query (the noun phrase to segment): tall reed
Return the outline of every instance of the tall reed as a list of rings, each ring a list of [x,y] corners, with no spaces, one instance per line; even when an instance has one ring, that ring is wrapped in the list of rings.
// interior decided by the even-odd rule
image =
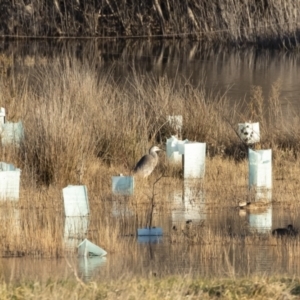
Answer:
[[[0,17],[2,21],[0,25],[1,34],[16,37],[24,36],[31,37],[51,36],[56,37],[72,37],[76,36],[87,37],[95,36],[108,37],[152,37],[204,39],[212,41],[232,43],[236,44],[245,43],[274,46],[289,47],[297,45],[299,40],[299,17],[295,12],[299,10],[299,3],[295,1],[284,2],[279,0],[249,1],[251,0],[242,1],[230,0],[222,3],[216,0],[199,2],[194,0],[186,2],[178,1],[154,1],[150,3],[125,1],[108,1],[96,2],[89,0],[81,3],[68,0],[64,1],[52,1],[40,0],[33,3],[25,3],[20,0],[12,2],[7,1],[2,6]]]

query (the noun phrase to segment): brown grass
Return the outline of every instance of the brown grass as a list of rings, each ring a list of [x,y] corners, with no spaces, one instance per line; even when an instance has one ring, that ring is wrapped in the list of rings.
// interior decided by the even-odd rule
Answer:
[[[89,284],[82,284],[69,280],[69,282],[50,280],[46,283],[42,283],[38,281],[30,282],[26,281],[16,284],[9,284],[1,283],[0,287],[2,299],[9,299],[14,298],[21,299],[65,299],[67,298],[90,299],[176,299],[174,300],[186,298],[191,299],[236,299],[240,298],[245,299],[279,299],[283,298],[294,299],[298,299],[299,295],[299,281],[298,279],[281,276],[269,278],[264,276],[258,277],[235,279],[209,279],[175,276],[169,276],[162,279],[153,277],[145,278],[124,279],[110,282],[106,280],[99,282],[92,282]]]
[[[244,43],[274,46],[289,47],[297,45],[299,40],[299,16],[294,12],[299,11],[299,3],[295,1],[284,2],[276,0],[253,1],[249,0],[241,1],[231,0],[221,3],[217,0],[209,1],[200,1],[191,0],[187,2],[178,1],[154,1],[150,3],[126,1],[104,1],[100,3],[88,0],[83,3],[73,2],[69,0],[63,1],[50,1],[41,0],[24,4],[22,0],[17,0],[13,2],[6,1],[2,6],[0,17],[1,21],[0,26],[1,34],[16,37],[39,37],[43,36],[60,37],[121,37],[153,37],[203,39],[212,41],[239,44]]]
[[[36,66],[27,77],[14,77],[0,76],[0,102],[7,110],[7,120],[21,119],[25,129],[25,138],[20,147],[0,147],[0,160],[14,164],[22,170],[20,200],[16,203],[2,202],[0,253],[4,255],[31,255],[41,257],[59,257],[64,255],[64,218],[61,189],[69,184],[85,184],[88,188],[91,211],[91,219],[87,237],[110,252],[120,251],[125,242],[119,236],[135,234],[136,229],[145,225],[149,219],[150,199],[155,196],[155,217],[153,225],[157,226],[162,216],[170,213],[172,205],[170,197],[175,190],[182,187],[181,167],[170,167],[164,154],[160,154],[160,164],[150,179],[136,184],[135,196],[129,197],[118,197],[111,194],[111,176],[121,173],[129,174],[135,163],[154,143],[164,146],[166,140],[173,132],[167,122],[167,115],[182,114],[184,119],[183,138],[207,143],[207,172],[203,183],[207,212],[221,212],[227,208],[235,208],[240,200],[248,198],[248,168],[246,159],[247,149],[238,138],[235,131],[238,123],[250,119],[261,122],[261,148],[272,147],[274,156],[273,165],[273,201],[285,207],[298,208],[298,193],[299,161],[297,155],[299,140],[295,134],[300,128],[298,120],[291,125],[284,119],[279,104],[280,83],[275,83],[269,99],[263,99],[259,87],[254,87],[249,110],[243,112],[236,107],[228,107],[226,97],[213,98],[201,89],[191,88],[177,89],[165,78],[157,81],[153,78],[133,76],[117,84],[107,74],[102,74],[97,78],[95,70],[72,60],[66,59],[62,62],[55,59],[49,67]],[[173,241],[173,228],[169,228],[170,241],[207,245],[235,243],[238,239],[222,232],[199,226],[190,237],[184,225]],[[122,206],[126,202],[132,214],[122,214],[115,218],[111,212],[114,206]],[[153,192],[153,182],[161,173],[165,175]],[[251,236],[249,243],[266,242]],[[263,113],[266,103],[270,108],[267,115]],[[272,243],[272,238],[267,238],[267,243]],[[276,119],[278,126],[273,125]]]

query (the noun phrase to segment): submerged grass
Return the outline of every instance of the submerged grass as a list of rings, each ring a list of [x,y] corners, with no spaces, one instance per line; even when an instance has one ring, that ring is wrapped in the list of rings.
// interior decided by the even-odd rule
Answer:
[[[151,178],[137,183],[134,197],[118,197],[111,194],[111,176],[121,173],[129,174],[137,161],[154,143],[164,147],[166,139],[176,132],[167,122],[167,116],[181,114],[184,121],[182,133],[183,138],[207,143],[207,160],[205,181],[197,189],[205,189],[206,211],[219,212],[229,207],[235,208],[240,200],[248,198],[247,152],[247,148],[236,135],[236,124],[250,120],[260,122],[262,135],[260,148],[271,147],[274,155],[273,166],[274,182],[273,201],[283,206],[288,205],[291,209],[298,208],[299,176],[299,160],[297,154],[300,144],[296,134],[300,131],[300,124],[296,113],[290,116],[285,116],[279,104],[280,92],[279,83],[275,83],[269,99],[263,99],[260,87],[253,87],[251,101],[243,108],[229,106],[226,96],[212,98],[200,87],[196,89],[188,84],[180,90],[165,78],[157,80],[149,77],[138,77],[135,73],[121,82],[116,82],[107,74],[96,74],[96,70],[66,57],[63,61],[54,59],[47,67],[36,65],[26,77],[0,75],[0,104],[7,109],[7,121],[23,120],[26,137],[19,147],[0,147],[0,160],[11,163],[22,170],[20,200],[16,203],[1,202],[1,229],[0,252],[4,255],[31,255],[39,257],[60,257],[64,255],[64,218],[61,189],[70,184],[83,184],[87,185],[91,211],[91,219],[87,236],[111,253],[122,250],[123,242],[119,237],[134,234],[136,229],[149,222],[150,201],[155,195],[155,212],[170,213],[171,203],[165,200],[178,188],[182,190],[181,167],[170,167],[164,154],[160,154],[160,163]],[[237,237],[231,236],[227,226],[226,233],[199,229],[193,237],[191,243],[215,244],[234,243]],[[180,235],[175,237],[177,243],[189,241],[180,230]],[[154,192],[153,183],[160,174],[165,174]],[[124,202],[128,204],[129,211],[121,213],[118,209]],[[249,243],[257,241],[256,237],[250,237]]]

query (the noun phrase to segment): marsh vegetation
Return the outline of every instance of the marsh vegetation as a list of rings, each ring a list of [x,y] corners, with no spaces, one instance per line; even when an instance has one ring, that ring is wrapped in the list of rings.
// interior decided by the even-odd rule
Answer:
[[[146,2],[142,1],[88,1],[47,1],[43,0],[23,1],[4,1],[1,6],[0,15],[0,35],[18,38],[23,37],[121,37],[131,37],[148,38],[152,37],[186,39],[203,39],[215,42],[220,42],[238,45],[247,43],[261,45],[288,47],[298,46],[299,37],[299,16],[295,12],[299,11],[299,3],[295,1],[284,2],[279,0],[273,1],[269,0],[259,1],[240,1],[232,0],[220,3],[220,1],[189,1],[185,2],[179,1],[163,1],[155,0]]]
[[[280,102],[281,81],[274,82],[269,96],[264,95],[260,86],[252,86],[250,101],[232,104],[225,94],[215,95],[209,93],[199,84],[196,88],[185,77],[179,89],[167,75],[157,78],[150,75],[141,76],[133,69],[131,75],[116,81],[111,72],[99,72],[96,65],[79,60],[69,54],[63,57],[54,57],[45,63],[34,64],[25,72],[15,73],[12,67],[13,58],[4,54],[1,58],[0,89],[0,102],[7,112],[7,121],[22,120],[26,136],[19,147],[0,147],[0,161],[12,163],[22,170],[19,202],[1,201],[0,206],[0,218],[1,228],[0,251],[2,257],[64,258],[69,259],[70,253],[65,241],[65,221],[61,189],[70,184],[83,184],[87,186],[91,212],[89,225],[86,237],[106,250],[111,258],[115,256],[121,259],[116,263],[110,262],[109,277],[117,280],[125,271],[129,279],[118,284],[118,297],[140,296],[138,286],[143,286],[146,295],[165,293],[206,297],[245,292],[250,297],[273,297],[274,293],[298,293],[298,284],[296,280],[276,279],[273,283],[267,279],[261,287],[255,279],[228,281],[214,279],[207,283],[193,279],[195,275],[235,278],[241,276],[249,276],[257,272],[280,272],[280,265],[285,264],[287,274],[300,274],[299,253],[299,236],[279,238],[273,237],[270,230],[262,233],[252,229],[246,217],[240,214],[238,203],[249,198],[247,148],[238,137],[236,131],[238,123],[250,120],[260,122],[261,138],[260,149],[273,149],[273,175],[272,206],[279,218],[273,225],[277,227],[284,227],[291,223],[299,229],[299,157],[299,118],[296,111],[291,113],[288,123]],[[204,181],[193,183],[192,188],[197,209],[201,208],[206,217],[188,224],[185,219],[170,221],[176,208],[174,199],[186,191],[183,181],[181,166],[171,166],[164,154],[160,154],[159,164],[150,178],[136,182],[135,194],[131,197],[122,197],[111,194],[111,176],[121,173],[128,175],[140,157],[154,144],[163,148],[167,139],[174,133],[167,121],[167,115],[183,115],[183,138],[207,143],[206,173]],[[114,298],[115,285],[106,282],[104,286],[82,283],[79,277],[73,276],[79,280],[75,284],[54,282],[47,285],[25,283],[9,290],[13,293],[22,290],[23,295],[30,291],[37,297],[47,299],[51,290],[67,297],[73,294]],[[136,229],[145,226],[149,219],[150,199],[155,196],[153,225],[164,227],[164,251],[155,252],[156,246],[150,244],[141,249],[135,238]],[[169,275],[182,275],[183,271],[193,277],[174,279],[178,284],[178,289],[168,289]],[[160,175],[164,175],[153,191],[153,184]],[[135,274],[142,277],[140,282],[136,282]],[[129,259],[123,259],[125,248]],[[154,291],[151,287],[162,284]]]
[[[68,298],[101,299],[155,299],[168,297],[171,299],[180,299],[184,298],[189,299],[216,299],[220,298],[225,299],[234,299],[238,298],[249,299],[278,299],[288,297],[296,300],[299,296],[299,280],[282,277],[262,278],[257,277],[237,280],[229,279],[224,279],[206,280],[195,278],[187,277],[183,279],[177,276],[172,276],[163,279],[152,277],[145,279],[128,280],[124,279],[116,282],[105,282],[97,283],[93,282],[87,285],[69,281],[69,282],[50,280],[46,283],[39,284],[34,282],[17,284],[1,285],[1,297],[6,298],[31,299],[64,299]]]
[[[9,147],[1,147],[1,160],[12,163],[22,169],[21,200],[11,206],[21,207],[25,222],[31,222],[24,227],[31,238],[19,240],[11,236],[12,229],[8,227],[3,243],[3,251],[6,245],[10,245],[10,252],[22,248],[24,253],[31,253],[32,249],[27,246],[11,246],[25,243],[35,237],[37,246],[47,250],[48,256],[60,256],[62,247],[60,242],[63,210],[61,200],[61,188],[69,184],[85,184],[88,188],[92,209],[99,218],[97,226],[107,230],[98,233],[102,241],[114,245],[118,235],[123,234],[119,223],[109,224],[106,207],[112,201],[110,176],[121,173],[128,174],[138,160],[150,146],[155,144],[163,146],[170,135],[174,133],[166,121],[168,115],[179,114],[183,115],[184,123],[182,134],[184,138],[207,143],[207,172],[204,183],[206,191],[206,204],[214,204],[219,207],[236,205],[247,196],[247,147],[241,142],[236,133],[237,124],[242,121],[251,120],[260,122],[262,139],[259,146],[263,149],[272,148],[274,159],[274,183],[273,200],[284,205],[297,205],[296,191],[298,187],[297,180],[299,142],[298,135],[300,127],[298,115],[294,115],[289,123],[285,121],[279,101],[280,93],[280,82],[275,82],[267,99],[263,99],[261,88],[257,86],[252,88],[251,100],[246,107],[229,106],[225,95],[214,99],[201,88],[194,88],[187,82],[183,89],[176,89],[168,78],[138,77],[135,73],[120,83],[115,82],[106,74],[96,75],[96,70],[75,60],[66,59],[54,61],[45,67],[38,65],[26,76],[10,76],[2,75],[0,79],[0,102],[7,110],[7,119],[11,121],[22,119],[25,130],[25,138],[19,148]],[[165,193],[181,182],[180,168],[174,168],[168,165],[166,158],[162,155],[154,177],[162,173],[166,175],[161,182],[161,186],[167,187]],[[136,207],[138,203],[147,203],[152,180],[137,186],[136,193],[129,202]],[[157,205],[166,206],[158,197]],[[41,228],[47,231],[42,234],[35,228]],[[8,209],[9,205],[5,202],[0,204]],[[36,253],[45,253],[40,249]]]

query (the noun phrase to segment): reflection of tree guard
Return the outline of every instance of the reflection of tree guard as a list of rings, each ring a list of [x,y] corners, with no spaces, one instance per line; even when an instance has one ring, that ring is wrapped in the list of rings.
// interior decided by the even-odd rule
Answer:
[[[155,204],[154,202],[155,198],[155,194],[154,192],[155,188],[155,184],[163,177],[163,173],[153,184],[152,190],[151,205],[150,213],[149,218],[149,224],[148,228],[151,229],[152,227],[153,213]]]

